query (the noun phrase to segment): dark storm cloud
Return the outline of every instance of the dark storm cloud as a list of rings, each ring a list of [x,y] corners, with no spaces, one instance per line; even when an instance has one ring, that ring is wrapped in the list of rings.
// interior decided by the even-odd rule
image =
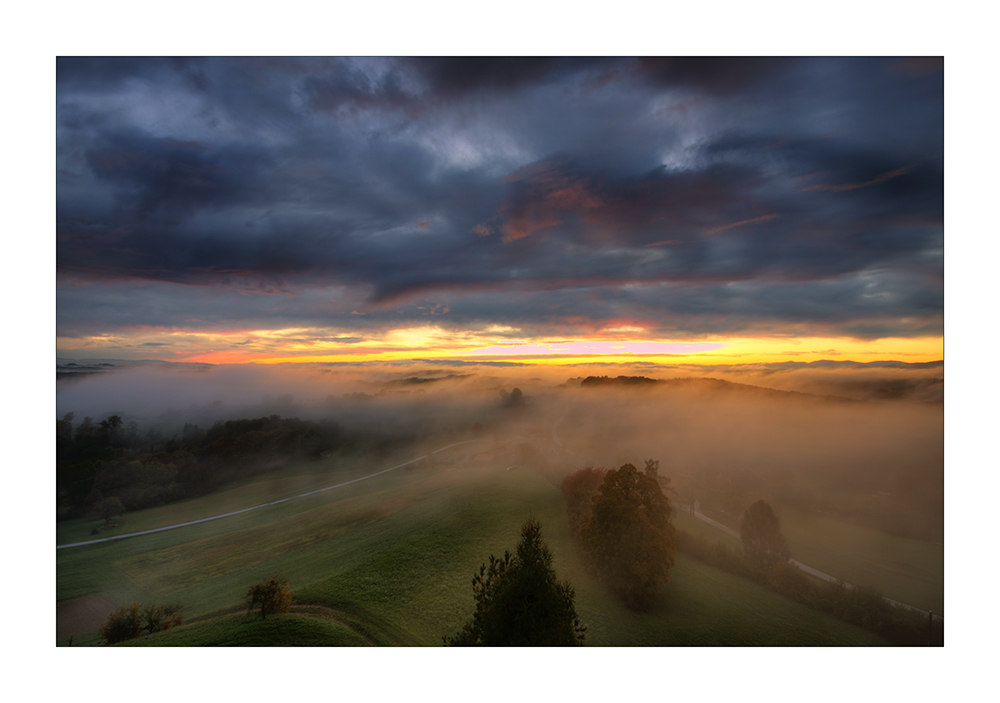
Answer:
[[[203,60],[195,58],[175,57],[57,57],[57,79],[62,89],[83,90],[103,90],[137,77],[143,76],[153,80],[167,80],[182,79],[187,81],[192,89],[205,90],[211,85],[202,68]]]
[[[308,76],[303,82],[301,90],[311,108],[323,111],[335,111],[342,108],[390,110],[403,107],[411,107],[415,101],[415,96],[405,91],[398,72],[391,72],[380,79],[376,79],[358,68],[346,65],[338,70],[321,75]]]
[[[758,82],[773,77],[790,64],[792,60],[780,57],[647,57],[638,61],[638,73],[648,80],[667,87],[686,87],[709,93],[728,93],[751,87]]]
[[[615,60],[580,58],[541,57],[419,57],[412,60],[412,64],[430,85],[433,93],[452,96],[479,90],[490,91],[509,91],[523,85],[546,83],[584,69],[617,64]]]
[[[58,60],[57,259],[60,282],[60,329],[79,329],[115,318],[123,324],[178,324],[185,319],[286,319],[287,325],[339,321],[359,306],[387,325],[419,318],[417,301],[447,300],[452,324],[569,318],[599,321],[632,315],[684,330],[727,325],[747,329],[808,321],[849,327],[861,336],[879,336],[879,330],[940,329],[943,231],[943,85],[935,65],[886,59],[245,59],[111,59]],[[203,286],[195,297],[159,286],[107,318],[93,311],[105,285],[140,285],[144,280]],[[350,307],[323,306],[321,291],[344,286],[352,290]],[[882,296],[866,298],[857,281],[879,275]]]
[[[267,198],[268,183],[263,173],[274,169],[270,155],[248,145],[207,145],[199,142],[167,138],[154,139],[141,135],[116,134],[109,144],[95,147],[86,152],[87,163],[95,176],[113,185],[123,204],[142,218],[160,211],[178,215],[199,208],[223,206],[246,198],[249,193]]]

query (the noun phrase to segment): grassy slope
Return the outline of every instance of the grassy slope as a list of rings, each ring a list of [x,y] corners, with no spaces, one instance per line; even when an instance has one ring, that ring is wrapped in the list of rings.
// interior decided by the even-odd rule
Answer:
[[[345,626],[317,618],[294,614],[273,615],[263,620],[258,617],[249,618],[242,614],[232,614],[125,642],[120,646],[356,646],[368,646],[366,639]]]
[[[681,510],[675,510],[672,519],[677,527],[695,536],[714,542],[719,542],[731,549],[742,550],[743,546],[740,540],[705,522]]]
[[[808,512],[770,500],[781,520],[784,534],[788,540],[793,558],[852,584],[876,588],[887,596],[917,607],[944,613],[944,550],[942,541],[898,537],[879,530],[861,526],[833,516]],[[616,439],[613,431],[607,430],[604,435],[587,432],[588,424],[571,422],[572,418],[558,425],[560,440],[572,450],[587,455],[590,447],[604,443],[614,447]],[[832,505],[853,506],[868,496],[865,491],[832,490],[807,471],[795,477],[798,487],[806,494],[824,496]],[[738,530],[740,513],[718,514],[727,504],[727,493],[700,486],[697,494],[703,510],[722,522]],[[678,511],[674,522],[687,531],[710,540],[721,542],[732,548],[743,549],[739,541]],[[685,493],[684,500],[690,500],[690,493]]]
[[[302,463],[283,471],[256,477],[244,482],[238,481],[215,493],[129,514],[119,519],[119,527],[92,535],[91,531],[100,521],[79,519],[57,522],[56,538],[57,544],[75,543],[157,528],[225,513],[322,488],[337,482],[349,481],[372,473],[371,463],[337,456],[323,461]],[[423,453],[412,450],[404,456],[379,462],[381,468],[387,468],[408,460]]]
[[[944,612],[944,549],[943,544],[895,536],[876,530],[848,523],[835,518],[785,507],[779,507],[783,528],[793,556],[802,562],[854,584],[872,586],[890,597],[910,605],[940,613]]]
[[[383,644],[439,645],[443,635],[455,632],[472,613],[471,576],[489,556],[515,547],[522,522],[531,514],[542,521],[544,537],[554,552],[557,572],[576,586],[578,611],[589,627],[587,642],[592,645],[721,645],[882,644],[881,639],[776,595],[756,585],[679,556],[672,581],[657,611],[639,616],[619,606],[583,569],[566,527],[561,497],[554,485],[529,472],[504,472],[499,459],[492,474],[469,475],[461,462],[454,471],[398,471],[339,490],[202,525],[139,538],[57,552],[57,595],[60,600],[101,592],[119,602],[181,602],[185,607],[189,625],[148,638],[148,644],[250,643],[273,637],[272,643],[349,643],[352,633],[327,622],[304,623],[303,615],[290,615],[253,627],[241,616],[213,618],[238,606],[247,586],[275,573],[290,581],[299,603],[317,603],[348,613],[361,622],[365,638]],[[75,639],[74,644],[94,643],[93,636]],[[279,480],[271,489],[285,490]]]
[[[894,536],[880,531],[855,525],[833,517],[811,513],[780,505],[776,507],[782,521],[782,530],[788,540],[792,556],[804,563],[853,584],[874,587],[889,597],[914,606],[944,614],[944,552],[942,544]],[[674,521],[677,526],[694,535],[716,542],[721,542],[731,549],[742,550],[742,543],[737,539],[681,511],[676,511]]]

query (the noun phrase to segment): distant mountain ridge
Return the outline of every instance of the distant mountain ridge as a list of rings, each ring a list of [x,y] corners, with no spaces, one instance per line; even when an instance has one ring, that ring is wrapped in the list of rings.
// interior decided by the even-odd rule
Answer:
[[[651,388],[655,387],[666,388],[699,387],[716,391],[750,393],[778,398],[797,398],[852,403],[864,401],[837,395],[822,395],[797,391],[780,390],[756,385],[733,382],[715,378],[689,377],[666,379],[657,379],[641,376],[620,376],[616,377],[600,376],[589,376],[579,381],[579,386],[585,388]],[[564,385],[570,385],[577,379],[571,379]]]
[[[146,359],[142,360],[127,360],[103,358],[73,359],[56,357],[56,375],[57,381],[69,378],[76,378],[97,373],[108,373],[125,367],[144,366],[170,366],[207,367],[214,366],[210,364],[183,362],[173,362],[161,360]]]

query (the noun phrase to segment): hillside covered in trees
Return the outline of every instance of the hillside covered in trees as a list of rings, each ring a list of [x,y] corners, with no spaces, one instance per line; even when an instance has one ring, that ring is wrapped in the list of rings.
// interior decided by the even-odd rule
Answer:
[[[334,422],[317,422],[277,416],[220,421],[205,431],[195,424],[185,423],[181,433],[167,438],[154,428],[143,433],[137,422],[124,423],[121,417],[113,415],[95,423],[89,416],[74,426],[73,412],[57,422],[57,520],[94,515],[94,509],[106,498],[117,497],[127,512],[207,493],[237,478],[244,478],[292,461],[319,459],[333,451],[384,451],[399,442],[398,438],[346,432]]]

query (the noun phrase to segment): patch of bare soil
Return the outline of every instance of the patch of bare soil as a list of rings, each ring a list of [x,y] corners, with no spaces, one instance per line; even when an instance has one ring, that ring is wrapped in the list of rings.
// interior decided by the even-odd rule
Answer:
[[[92,631],[101,627],[106,621],[110,613],[117,609],[118,605],[103,595],[95,595],[81,598],[65,603],[57,605],[57,639]]]

